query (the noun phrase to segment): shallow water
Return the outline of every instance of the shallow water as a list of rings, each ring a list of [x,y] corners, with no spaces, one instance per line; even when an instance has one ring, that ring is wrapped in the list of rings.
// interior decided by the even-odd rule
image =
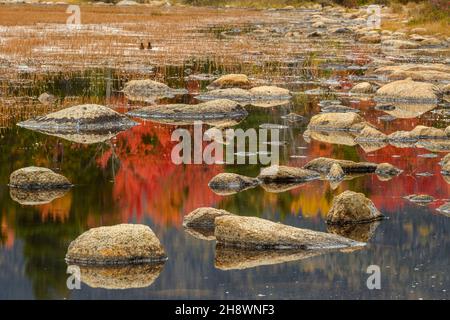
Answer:
[[[0,70],[0,285],[0,299],[242,299],[448,299],[450,287],[449,259],[450,245],[450,214],[436,209],[450,200],[449,185],[440,172],[439,160],[450,150],[448,143],[441,152],[431,145],[420,147],[404,145],[357,145],[351,135],[330,133],[313,136],[306,141],[303,134],[311,116],[320,112],[319,101],[326,99],[339,99],[343,105],[358,109],[363,117],[387,134],[399,130],[410,130],[420,124],[442,128],[448,125],[450,115],[446,112],[435,112],[440,106],[423,106],[407,111],[400,106],[394,110],[379,108],[373,100],[364,100],[344,93],[356,82],[365,79],[364,72],[372,57],[382,57],[395,62],[428,60],[448,64],[448,49],[444,55],[441,48],[429,49],[426,54],[418,50],[385,52],[377,45],[360,45],[346,35],[331,36],[321,40],[284,36],[289,31],[310,32],[309,11],[255,13],[251,16],[229,17],[218,23],[211,20],[201,21],[155,53],[154,62],[163,59],[166,63],[151,63],[148,53],[139,52],[135,44],[141,30],[124,38],[111,59],[115,68],[103,68],[98,54],[83,62],[66,57],[53,61],[54,48],[39,47],[25,60],[6,54]],[[249,74],[263,84],[278,84],[296,93],[290,103],[276,107],[247,107],[249,116],[233,128],[246,129],[280,125],[280,163],[299,167],[319,156],[357,161],[388,162],[405,171],[387,182],[372,174],[355,177],[336,186],[326,181],[315,181],[283,190],[258,187],[227,196],[217,195],[207,187],[209,180],[220,172],[234,172],[254,177],[258,175],[262,165],[175,165],[170,158],[172,147],[171,134],[176,126],[148,121],[97,144],[84,145],[17,127],[18,121],[80,103],[99,103],[125,113],[144,104],[127,102],[120,91],[127,80],[151,77],[176,88],[187,88],[190,94],[159,102],[198,103],[193,95],[206,90],[206,86],[218,75],[232,72]],[[362,249],[313,254],[300,257],[259,256],[254,253],[216,248],[214,241],[201,240],[186,232],[181,225],[183,216],[202,205],[225,209],[235,214],[261,217],[299,227],[331,232],[324,221],[333,197],[345,190],[359,191],[370,198],[387,219],[357,230],[346,230],[347,234],[369,243]],[[165,248],[169,259],[161,268],[124,270],[123,286],[141,284],[142,288],[115,290],[95,287],[107,272],[88,269],[80,290],[68,290],[66,283],[68,276],[64,259],[69,243],[89,228],[125,222],[148,224],[152,228]],[[41,205],[20,205],[7,185],[11,171],[30,165],[45,166],[65,175],[76,186],[49,203]],[[15,37],[15,28],[24,29],[24,33],[40,39],[43,30],[50,32],[66,32],[55,24],[39,24],[33,27],[13,27],[0,29],[3,38]],[[195,58],[197,51],[192,34],[203,37],[211,36],[209,47],[233,58],[224,62],[216,56]],[[369,290],[366,284],[369,275],[366,271],[370,265],[379,265],[381,272],[381,289]],[[423,206],[403,198],[412,194],[429,194],[436,200]],[[58,99],[55,105],[43,106],[35,99],[43,92],[53,93]],[[293,112],[304,117],[292,122],[285,116]],[[103,34],[93,24],[86,32]],[[127,24],[110,25],[125,32]],[[64,52],[75,57],[79,49]],[[162,43],[166,40],[163,33],[156,40]],[[267,33],[254,33],[260,29],[268,29]],[[387,79],[373,79],[382,84]]]

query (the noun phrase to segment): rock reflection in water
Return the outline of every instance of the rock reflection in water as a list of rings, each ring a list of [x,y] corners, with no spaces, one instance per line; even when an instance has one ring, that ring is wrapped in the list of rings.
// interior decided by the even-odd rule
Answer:
[[[22,205],[29,205],[31,206],[36,205],[40,205],[49,203],[56,199],[63,197],[68,191],[68,189],[63,189],[41,190],[32,190],[16,188],[10,187],[10,195],[12,199]]]
[[[34,130],[46,135],[58,137],[71,142],[83,144],[91,144],[102,143],[110,140],[122,131],[109,132],[95,132],[89,133],[91,132],[68,133],[52,133],[40,130]]]
[[[80,280],[85,284],[92,288],[117,289],[146,288],[153,284],[155,280],[159,277],[165,263],[160,263],[158,264],[148,264],[116,266],[80,266],[81,275]]]
[[[327,227],[327,231],[330,233],[336,234],[356,241],[367,242],[374,236],[375,231],[379,225],[381,221],[374,221],[374,222],[354,224],[339,225],[329,224]]]

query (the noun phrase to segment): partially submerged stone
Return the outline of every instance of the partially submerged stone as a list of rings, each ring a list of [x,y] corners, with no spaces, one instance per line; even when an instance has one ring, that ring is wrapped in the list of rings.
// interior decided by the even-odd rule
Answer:
[[[301,168],[285,166],[275,165],[270,166],[262,169],[258,177],[259,180],[266,182],[304,182],[314,180],[319,178],[321,176],[316,172],[312,171]]]
[[[87,266],[83,265],[79,266],[80,270],[80,280],[85,284],[92,288],[115,289],[126,289],[145,288],[151,286],[159,276],[163,269],[164,263],[155,263],[153,264],[126,265],[104,266]]]
[[[67,193],[68,189],[67,188],[61,189],[45,189],[35,190],[16,188],[10,188],[10,193],[11,199],[22,205],[27,205],[31,206],[47,204],[51,202],[56,199],[63,197]]]
[[[385,178],[390,178],[398,175],[404,170],[399,169],[396,167],[388,163],[382,163],[378,164],[376,169],[375,172],[378,176]]]
[[[365,126],[363,130],[360,131],[355,139],[356,142],[382,142],[387,140],[387,135],[386,135],[378,130],[370,126]]]
[[[126,83],[123,91],[125,95],[129,100],[134,101],[145,101],[152,102],[158,99],[165,98],[170,98],[180,94],[186,94],[188,90],[182,89],[173,89],[165,84],[155,81],[147,79],[142,80],[132,80]]]
[[[321,107],[321,112],[324,113],[343,113],[350,112],[359,113],[359,110],[354,108],[341,105],[337,105],[331,104],[332,105],[328,105]]]
[[[210,228],[214,229],[215,225],[215,219],[220,216],[229,215],[233,214],[225,210],[208,207],[202,207],[198,208],[191,212],[183,218],[183,226],[186,228],[194,227],[199,228],[205,228],[210,229]]]
[[[178,119],[182,120],[187,119],[193,119],[200,120],[204,119],[208,120],[213,119],[224,119],[245,118],[248,113],[244,108],[234,101],[226,99],[219,99],[193,105],[189,104],[176,104],[149,106],[126,113],[131,116],[147,119]]]
[[[39,189],[66,189],[72,186],[70,182],[67,178],[60,174],[58,174],[47,168],[31,166],[19,169],[11,173],[9,181],[9,186],[13,188],[28,189],[36,190]]]
[[[420,204],[427,204],[434,201],[435,200],[433,196],[428,195],[424,194],[413,194],[405,197],[405,199],[406,199],[412,202]]]
[[[426,102],[434,102],[438,100],[439,88],[433,84],[422,82],[413,81],[410,77],[408,79],[396,81],[390,83],[383,86],[377,90],[376,97],[379,100],[392,100]]]
[[[370,199],[369,199],[363,194],[347,190],[335,197],[332,202],[331,206],[326,219],[328,224],[338,224],[342,225],[344,224],[363,223],[381,219],[383,216],[378,210]]]
[[[249,91],[244,89],[238,88],[229,88],[225,89],[217,89],[206,92],[199,95],[194,98],[201,100],[206,100],[225,99],[232,100],[238,102],[248,102],[252,100],[253,96]]]
[[[47,133],[68,133],[91,132],[103,132],[123,130],[134,126],[138,124],[125,116],[107,107],[94,104],[86,104],[71,107],[43,116],[17,123],[18,126]]]
[[[313,130],[336,130],[353,131],[357,132],[361,130],[366,126],[366,122],[361,116],[356,113],[352,112],[345,113],[323,113],[315,115],[312,117],[308,125],[308,129]]]
[[[366,245],[364,243],[356,242],[340,236],[304,229],[297,228],[255,217],[245,217],[230,215],[216,218],[215,222],[216,224],[215,235],[218,242],[228,246],[259,249],[324,249],[341,248]]]
[[[284,103],[291,98],[290,91],[286,89],[274,86],[260,86],[249,89],[251,90],[246,90],[239,88],[218,89],[209,91],[196,96],[197,99],[202,100],[225,99],[229,99],[234,101],[255,104],[263,102],[276,101],[277,105],[280,103]]]
[[[166,260],[166,256],[163,248],[159,240],[151,229],[147,225],[129,224],[120,224],[113,226],[93,228],[85,232],[69,244],[66,256],[66,261],[71,264],[90,265],[135,264],[161,262]]]
[[[325,131],[309,130],[305,130],[304,135],[305,141],[309,141],[311,139],[326,143],[350,146],[354,146],[357,144],[355,140],[356,136],[356,132],[342,131]]]
[[[448,138],[444,130],[432,127],[422,126],[424,125],[419,125],[414,128],[414,129],[410,131],[409,135],[412,137],[419,139],[446,139]]]
[[[245,176],[233,173],[220,173],[214,177],[209,181],[208,185],[215,193],[223,195],[233,194],[237,192],[242,191],[256,186],[260,183],[258,179]]]
[[[327,175],[327,179],[334,182],[338,182],[344,179],[345,175],[345,173],[342,168],[338,163],[333,163]]]
[[[290,92],[288,89],[281,88],[276,86],[257,86],[259,87],[254,87],[249,90],[249,91],[252,95],[254,100],[278,99],[276,100],[283,99],[288,99],[291,97]]]
[[[377,165],[376,163],[364,162],[356,162],[349,160],[345,160],[335,159],[323,157],[319,157],[308,162],[303,168],[321,173],[322,174],[328,174],[330,171],[333,164],[338,164],[346,174],[355,173],[372,173],[376,171]]]
[[[374,90],[372,85],[368,82],[361,82],[352,87],[353,88],[349,91],[352,93],[357,93],[368,94],[373,93]]]
[[[43,92],[38,98],[39,102],[40,102],[44,105],[48,105],[52,104],[56,101],[56,97],[53,95],[46,92]]]
[[[242,74],[229,74],[221,76],[220,77],[212,82],[208,87],[209,88],[231,88],[233,87],[246,88],[250,86],[250,81],[247,76],[248,75]]]

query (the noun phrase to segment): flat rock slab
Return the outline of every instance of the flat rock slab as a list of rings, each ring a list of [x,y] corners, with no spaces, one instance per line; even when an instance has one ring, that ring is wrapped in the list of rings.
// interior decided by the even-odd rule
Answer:
[[[323,113],[315,115],[312,117],[308,125],[308,129],[313,130],[331,130],[331,131],[335,130],[352,131],[357,132],[363,129],[367,124],[363,118],[358,114],[354,112],[347,112],[343,113],[339,112],[334,112],[330,113]]]
[[[120,224],[113,226],[93,228],[85,232],[72,242],[69,246],[66,256],[66,261],[71,264],[90,265],[138,264],[147,263],[161,262],[166,260],[166,256],[163,248],[159,240],[150,228],[146,225],[128,224]]]
[[[309,170],[315,171],[324,174],[328,174],[333,164],[338,164],[346,174],[353,173],[372,173],[376,170],[378,165],[376,163],[366,162],[356,162],[349,160],[332,159],[332,158],[319,157],[308,162],[303,168]]]
[[[233,173],[220,173],[211,179],[208,184],[211,190],[218,194],[223,195],[227,195],[236,193],[256,186],[260,183],[258,179],[245,176]]]
[[[18,126],[47,133],[67,133],[90,132],[104,132],[125,130],[138,124],[125,116],[107,107],[93,104],[86,104],[71,107],[43,116],[17,123]]]
[[[427,102],[434,102],[438,101],[439,88],[431,83],[413,81],[411,78],[406,78],[408,79],[395,81],[385,85],[378,89],[376,93],[376,100],[381,101],[404,101]]]
[[[186,94],[189,92],[184,89],[173,89],[165,84],[155,81],[147,79],[143,80],[132,80],[126,83],[123,90],[124,93],[127,98],[132,101],[143,101],[152,102],[158,99],[165,98],[171,98],[177,95]]]
[[[321,178],[320,177],[320,174],[314,171],[308,170],[301,168],[285,166],[273,165],[267,168],[263,168],[258,176],[258,179],[264,182],[305,182]]]
[[[131,111],[127,113],[128,115],[141,118],[149,119],[153,118],[158,119],[196,119],[200,120],[205,119],[232,119],[237,118],[241,119],[246,117],[248,113],[244,108],[232,100],[224,99],[219,99],[194,105],[184,104],[180,104],[162,105],[145,107],[140,109]]]
[[[327,249],[363,246],[366,244],[358,242],[336,235],[304,229],[297,228],[255,217],[244,217],[233,215],[229,215],[216,218],[215,222],[216,226],[215,231],[215,236],[218,242],[227,246],[261,249]]]
[[[31,166],[19,169],[11,173],[9,181],[9,186],[13,188],[28,189],[28,190],[49,189],[66,189],[71,187],[72,185],[68,179],[62,175],[58,174],[47,168]]]
[[[239,102],[252,103],[252,104],[260,102],[276,100],[278,105],[278,102],[287,100],[291,99],[290,90],[274,86],[258,86],[260,87],[255,87],[249,90],[238,88],[218,89],[209,91],[196,96],[197,99],[202,100],[227,99]]]
[[[363,223],[379,220],[383,218],[383,216],[378,210],[370,199],[369,199],[363,194],[347,190],[335,197],[332,202],[331,206],[326,219],[328,224],[337,224],[342,225],[346,224]]]

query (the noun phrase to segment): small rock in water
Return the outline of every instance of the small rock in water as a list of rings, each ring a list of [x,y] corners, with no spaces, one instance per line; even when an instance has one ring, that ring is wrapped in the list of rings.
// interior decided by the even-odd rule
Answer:
[[[222,195],[227,195],[236,193],[258,185],[260,180],[253,178],[233,173],[220,173],[214,177],[209,181],[208,186],[216,193]]]
[[[378,89],[376,95],[377,99],[400,100],[404,100],[422,102],[435,102],[438,100],[438,96],[439,88],[433,84],[422,82],[418,82],[414,81],[410,78],[403,80],[395,81],[385,85]]]
[[[38,98],[38,99],[42,104],[47,105],[53,104],[56,101],[56,97],[53,95],[49,94],[45,92],[46,93],[42,93]]]
[[[158,99],[167,97],[168,98],[173,97],[178,94],[186,94],[188,90],[182,89],[173,89],[162,83],[152,80],[147,79],[143,80],[132,80],[126,83],[123,91],[126,96],[129,100],[136,101],[147,101],[152,102]]]
[[[340,113],[353,112],[358,113],[361,111],[359,110],[354,108],[341,105],[328,105],[321,108],[321,110],[322,113]]]
[[[274,165],[269,167],[262,169],[260,175],[259,173],[258,179],[265,182],[277,181],[282,182],[304,182],[317,179],[321,176],[317,172],[305,169],[285,166]]]
[[[424,204],[432,202],[435,200],[433,196],[422,194],[416,195],[418,194],[411,194],[413,195],[406,196],[405,199],[415,203],[420,203]]]
[[[367,125],[368,126],[365,126],[363,130],[360,131],[355,139],[356,142],[383,142],[387,140],[387,136],[383,133],[379,131],[371,126]]]
[[[332,130],[359,131],[363,129],[367,124],[361,116],[356,113],[352,112],[348,112],[344,113],[323,113],[315,115],[312,117],[308,125],[308,129],[317,130]]]
[[[264,124],[259,125],[260,128],[265,129],[285,129],[289,128],[289,127],[285,125],[275,124],[266,123]]]
[[[371,93],[374,91],[372,85],[368,82],[363,82],[355,85],[350,91],[352,93],[365,93],[363,94]]]
[[[185,228],[189,228],[193,227],[198,228],[203,228],[214,229],[215,225],[215,218],[225,215],[233,215],[229,211],[208,207],[201,207],[191,212],[183,218],[183,225]]]
[[[69,263],[84,265],[106,265],[129,264],[135,264],[161,262],[166,260],[166,255],[162,246],[159,240],[151,229],[147,225],[129,224],[121,224],[113,226],[93,228],[85,232],[69,244],[65,260]]]
[[[295,113],[290,113],[288,114],[280,117],[287,120],[290,122],[292,122],[301,121],[303,118],[304,120],[304,117]]]
[[[327,223],[335,224],[363,223],[378,220],[383,218],[383,216],[378,210],[370,199],[369,199],[363,194],[347,190],[335,197],[332,202],[331,207],[327,215]]]
[[[388,180],[392,177],[396,176],[403,172],[403,170],[399,169],[392,165],[388,163],[381,163],[379,164],[378,164],[376,169],[375,172],[378,176],[384,178],[384,180]]]
[[[345,160],[335,159],[323,157],[319,157],[310,161],[302,168],[314,171],[324,174],[328,174],[334,164],[338,164],[343,170],[346,174],[355,173],[372,173],[376,170],[378,165],[376,163],[366,162],[356,162],[349,160]]]
[[[433,153],[430,153],[426,154],[421,154],[417,155],[418,157],[425,158],[435,158],[439,155]]]
[[[345,176],[345,174],[343,170],[339,164],[337,163],[333,163],[327,176],[327,179],[335,182],[343,180]]]
[[[420,173],[416,173],[416,176],[426,177],[430,177],[434,175],[433,173],[427,172],[418,172]]]
[[[374,235],[377,228],[380,224],[380,221],[371,221],[373,222],[354,224],[345,224],[341,225],[333,224],[327,224],[327,232],[335,234],[357,241],[364,242],[368,242]]]
[[[209,88],[221,88],[219,89],[236,87],[241,88],[245,88],[250,86],[250,82],[248,78],[245,74],[228,74],[220,77],[211,83],[208,87]]]
[[[10,174],[9,184],[11,188],[32,189],[36,190],[41,189],[66,189],[72,186],[72,185],[67,178],[60,174],[58,174],[47,168],[31,166],[19,169]]]

